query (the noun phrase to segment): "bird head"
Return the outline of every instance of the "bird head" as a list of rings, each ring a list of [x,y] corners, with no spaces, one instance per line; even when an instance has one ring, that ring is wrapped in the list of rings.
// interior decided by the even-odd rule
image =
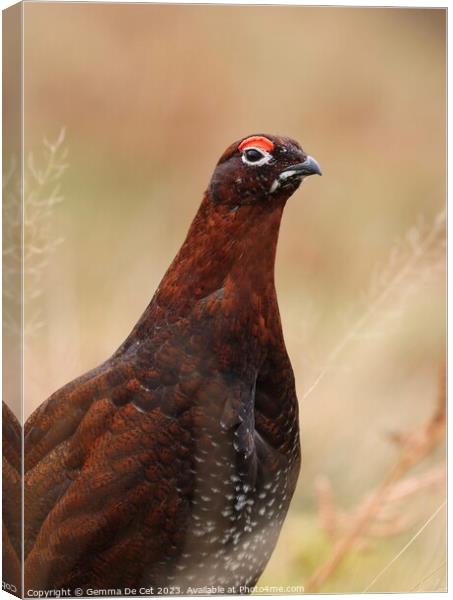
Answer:
[[[209,187],[209,194],[213,202],[217,204],[226,204],[234,207],[243,205],[260,204],[267,201],[273,204],[285,202],[299,187],[304,178],[316,174],[321,175],[320,167],[316,160],[305,153],[297,142],[287,137],[281,137],[264,134],[256,134],[245,138],[230,145],[221,157],[214,171]]]

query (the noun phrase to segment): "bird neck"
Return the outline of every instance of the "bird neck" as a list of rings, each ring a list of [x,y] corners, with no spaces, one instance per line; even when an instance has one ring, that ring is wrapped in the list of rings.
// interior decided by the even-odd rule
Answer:
[[[156,294],[154,300],[161,308],[167,308],[180,314],[196,302],[223,288],[243,301],[249,296],[275,296],[274,269],[276,250],[283,207],[282,203],[269,203],[258,205],[243,205],[238,207],[214,204],[207,192],[182,246],[162,281]]]

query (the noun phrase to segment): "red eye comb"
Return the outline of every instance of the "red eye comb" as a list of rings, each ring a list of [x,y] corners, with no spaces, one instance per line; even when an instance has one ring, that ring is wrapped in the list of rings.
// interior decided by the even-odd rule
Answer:
[[[249,147],[256,147],[269,152],[274,149],[274,143],[266,137],[262,136],[252,136],[247,138],[240,143],[238,147],[239,150],[242,151]]]

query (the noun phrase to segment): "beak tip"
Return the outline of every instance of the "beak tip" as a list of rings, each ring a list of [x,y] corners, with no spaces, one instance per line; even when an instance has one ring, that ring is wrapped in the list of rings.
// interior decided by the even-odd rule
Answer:
[[[315,174],[321,176],[322,176],[322,172],[319,164],[313,157],[309,156],[307,156],[305,163],[303,163],[307,165],[307,170],[311,171],[310,172],[309,174]]]

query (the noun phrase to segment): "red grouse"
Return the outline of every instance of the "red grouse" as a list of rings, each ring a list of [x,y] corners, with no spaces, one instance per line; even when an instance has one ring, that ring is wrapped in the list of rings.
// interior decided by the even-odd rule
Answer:
[[[298,410],[293,373],[285,347],[274,285],[274,263],[280,223],[285,203],[307,175],[320,174],[320,166],[289,138],[255,134],[231,145],[221,157],[185,241],[143,315],[123,345],[106,362],[55,392],[28,420],[25,427],[25,590],[80,589],[84,596],[89,588],[113,589],[146,588],[151,595],[163,590],[184,593],[214,585],[214,591],[237,593],[256,583],[273,551],[297,481],[300,464]]]

